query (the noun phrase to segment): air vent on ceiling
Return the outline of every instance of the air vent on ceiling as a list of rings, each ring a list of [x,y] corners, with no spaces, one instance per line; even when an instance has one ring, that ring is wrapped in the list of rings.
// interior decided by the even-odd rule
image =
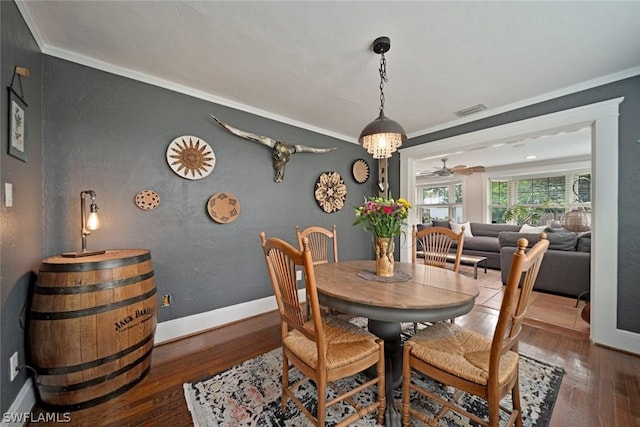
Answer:
[[[474,114],[487,109],[487,106],[483,104],[478,104],[473,106],[472,106],[455,112],[454,114],[459,117],[461,117],[469,115]]]

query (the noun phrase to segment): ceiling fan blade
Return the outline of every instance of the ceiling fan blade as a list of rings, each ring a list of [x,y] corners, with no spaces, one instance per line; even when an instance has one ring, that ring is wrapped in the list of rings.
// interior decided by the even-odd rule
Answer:
[[[475,172],[484,172],[486,167],[482,166],[474,166],[472,167],[466,167],[462,169],[458,169],[452,172],[456,173],[454,174],[470,175],[474,173]]]
[[[456,165],[456,166],[449,168],[453,171],[461,169],[463,169],[467,168],[467,165]]]
[[[485,170],[486,170],[484,166],[475,166],[473,167],[472,167],[467,168],[473,171],[471,172],[485,172]]]

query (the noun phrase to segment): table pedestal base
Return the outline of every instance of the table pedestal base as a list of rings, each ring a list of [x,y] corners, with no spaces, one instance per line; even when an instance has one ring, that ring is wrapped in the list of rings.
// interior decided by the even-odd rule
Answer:
[[[393,389],[402,385],[402,355],[401,324],[398,322],[389,322],[370,319],[368,321],[368,330],[375,335],[384,340],[385,358],[385,387],[386,399],[385,422],[385,426],[400,426],[401,422],[401,413],[397,411],[394,405],[393,393]]]
[[[402,385],[402,344],[400,335],[401,333],[401,324],[397,322],[389,322],[370,319],[368,321],[368,330],[378,337],[384,340],[385,358],[385,366],[391,367],[391,378],[387,374],[386,383],[390,385],[394,388]]]

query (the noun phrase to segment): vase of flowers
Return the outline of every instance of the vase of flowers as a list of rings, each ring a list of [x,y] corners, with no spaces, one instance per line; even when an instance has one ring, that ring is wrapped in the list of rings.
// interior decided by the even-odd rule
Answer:
[[[380,197],[368,197],[361,206],[355,208],[356,219],[352,225],[362,225],[364,230],[372,233],[376,252],[376,275],[384,277],[393,277],[394,273],[394,237],[402,235],[402,228],[404,221],[408,216],[411,206],[403,197],[396,200],[392,198]]]

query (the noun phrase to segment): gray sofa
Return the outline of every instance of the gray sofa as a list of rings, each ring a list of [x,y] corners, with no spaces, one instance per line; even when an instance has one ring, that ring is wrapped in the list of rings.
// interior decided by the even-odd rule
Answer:
[[[578,236],[572,233],[561,233],[547,232],[547,238],[550,244],[542,263],[534,286],[534,290],[574,297],[578,297],[581,293],[589,291],[590,285],[591,237],[589,232]],[[501,270],[502,282],[506,283],[513,256],[516,250],[517,240],[521,237],[525,237],[529,242],[529,247],[533,246],[539,239],[539,235],[507,232],[502,232],[499,237],[501,260]]]
[[[590,289],[590,232],[579,236],[562,229],[546,229],[547,237],[550,242],[550,246],[544,258],[534,288],[535,290],[576,297]],[[465,236],[462,254],[487,257],[487,266],[492,269],[501,270],[502,282],[506,282],[518,238],[525,237],[531,246],[539,240],[539,234],[519,233],[521,226],[505,224],[487,224],[470,222],[470,227],[473,237]],[[450,228],[449,221],[433,221],[432,223],[418,224],[417,229],[433,226]]]
[[[475,223],[471,222],[470,226],[472,237],[465,236],[463,247],[463,254],[467,255],[482,256],[487,257],[487,267],[493,269],[500,269],[500,246],[498,240],[499,233],[504,231],[515,232],[519,231],[521,226],[505,224],[491,224]],[[416,225],[418,230],[431,226],[450,228],[449,221],[439,221],[435,220],[430,223]]]

